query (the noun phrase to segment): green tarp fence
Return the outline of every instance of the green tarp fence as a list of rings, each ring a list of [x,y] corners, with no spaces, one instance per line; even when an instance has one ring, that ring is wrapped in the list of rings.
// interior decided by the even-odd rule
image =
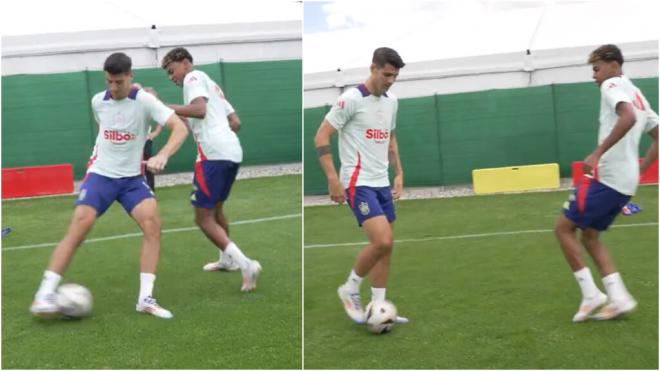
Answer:
[[[404,99],[400,99],[396,132],[407,186],[432,186],[471,183],[472,169],[559,162],[562,177],[569,177],[572,161],[582,160],[596,147],[600,98],[598,86],[594,83],[571,83],[525,88],[494,90]],[[327,192],[327,183],[316,158],[313,139],[317,129],[330,106],[305,109],[304,114],[305,165],[304,170],[305,194],[323,194]],[[642,90],[656,112],[658,108],[658,78],[634,79],[635,84]],[[644,154],[651,141],[646,135],[641,144],[640,155]],[[337,146],[334,142],[335,162],[338,167]]]
[[[73,164],[76,179],[82,178],[95,141],[97,130],[91,111],[90,102],[94,94],[105,89],[104,71],[83,71],[70,73],[2,76],[2,168],[67,163]],[[244,165],[301,162],[302,60],[230,63],[223,62],[195,66],[205,72],[220,85],[242,120],[242,126],[239,135],[244,151]],[[134,81],[155,88],[163,102],[180,104],[182,100],[182,90],[169,81],[164,71],[159,68],[136,69]],[[190,135],[183,147],[168,163],[167,172],[191,171],[196,151]],[[157,139],[155,144],[156,150],[163,145],[170,133],[166,128]]]

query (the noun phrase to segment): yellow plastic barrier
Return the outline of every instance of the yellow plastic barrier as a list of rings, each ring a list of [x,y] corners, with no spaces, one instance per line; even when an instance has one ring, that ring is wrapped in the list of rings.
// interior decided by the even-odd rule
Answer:
[[[472,171],[474,193],[478,194],[485,194],[503,192],[511,192],[559,188],[560,183],[559,170],[559,165],[555,163],[551,164],[545,164],[509,167],[481,169],[476,169]]]

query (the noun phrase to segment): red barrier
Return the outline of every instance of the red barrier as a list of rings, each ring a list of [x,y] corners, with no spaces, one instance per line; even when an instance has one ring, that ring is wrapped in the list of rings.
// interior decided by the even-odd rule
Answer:
[[[25,197],[72,193],[74,188],[73,173],[73,168],[71,164],[63,164],[59,165],[52,165],[10,168],[2,169],[2,199],[21,197]]]
[[[654,184],[658,183],[658,161],[656,160],[644,173],[640,175],[640,184]],[[583,161],[576,161],[572,163],[572,177],[573,187],[579,181],[583,174],[582,167],[583,169]],[[640,165],[643,160],[644,159],[640,159]]]

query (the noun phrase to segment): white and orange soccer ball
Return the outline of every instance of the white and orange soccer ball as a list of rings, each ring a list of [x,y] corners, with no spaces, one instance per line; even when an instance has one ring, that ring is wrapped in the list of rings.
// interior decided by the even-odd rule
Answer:
[[[93,300],[90,290],[81,285],[73,283],[69,283],[58,286],[56,298],[56,303],[61,313],[67,316],[80,318],[90,315],[92,310]]]
[[[365,312],[367,329],[371,332],[377,334],[383,334],[392,330],[397,321],[397,310],[395,306],[392,302],[386,300],[384,301],[370,302],[367,306]]]

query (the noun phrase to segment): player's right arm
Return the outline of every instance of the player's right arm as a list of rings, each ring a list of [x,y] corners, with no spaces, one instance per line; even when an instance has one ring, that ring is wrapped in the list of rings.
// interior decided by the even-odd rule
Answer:
[[[330,197],[334,202],[341,204],[345,201],[344,191],[335,168],[332,156],[331,140],[332,136],[338,131],[326,119],[321,124],[315,136],[315,146],[321,167],[325,174],[328,182],[328,189]]]

